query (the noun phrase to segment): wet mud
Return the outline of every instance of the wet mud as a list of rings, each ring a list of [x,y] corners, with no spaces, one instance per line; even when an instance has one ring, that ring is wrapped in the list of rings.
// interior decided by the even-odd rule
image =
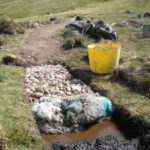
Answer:
[[[43,135],[44,138],[49,144],[44,147],[44,150],[91,150],[149,150],[150,148],[150,134],[147,134],[143,136],[137,138],[127,139],[124,136],[118,129],[118,127],[112,122],[108,120],[103,120],[90,128],[84,132],[76,133],[61,135]]]
[[[109,135],[105,137],[104,137],[91,140],[87,140],[79,141],[75,143],[71,144],[59,143],[52,144],[52,146],[53,150],[145,150],[147,149],[142,149],[140,148],[138,142],[139,144],[138,139],[135,139],[131,141],[127,140],[122,140],[122,141],[120,140],[116,137]],[[47,150],[49,149],[44,149]]]

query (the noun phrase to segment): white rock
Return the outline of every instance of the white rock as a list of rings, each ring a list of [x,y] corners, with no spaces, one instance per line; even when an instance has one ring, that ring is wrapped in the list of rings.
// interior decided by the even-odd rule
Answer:
[[[26,91],[28,94],[32,94],[33,92],[29,89],[27,87]]]
[[[69,92],[71,92],[71,87],[69,86],[65,89]]]
[[[78,85],[72,84],[74,85],[71,85],[72,90],[77,91],[81,91],[81,87],[82,86]]]
[[[34,27],[38,27],[40,24],[37,22],[35,22],[34,25]]]
[[[71,92],[66,92],[66,95],[70,96],[71,94]]]

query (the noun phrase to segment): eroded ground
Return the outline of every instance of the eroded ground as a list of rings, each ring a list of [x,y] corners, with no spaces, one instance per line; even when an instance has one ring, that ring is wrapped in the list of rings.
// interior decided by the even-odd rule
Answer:
[[[38,27],[29,31],[26,32],[28,32],[26,36],[25,40],[21,48],[21,54],[24,59],[26,59],[27,63],[33,65],[38,65],[47,64],[55,60],[57,61],[61,61],[65,59],[64,51],[62,50],[60,42],[54,38],[55,32],[59,29],[63,28],[65,25],[64,21],[60,23],[53,23],[49,25],[42,26],[38,26]]]

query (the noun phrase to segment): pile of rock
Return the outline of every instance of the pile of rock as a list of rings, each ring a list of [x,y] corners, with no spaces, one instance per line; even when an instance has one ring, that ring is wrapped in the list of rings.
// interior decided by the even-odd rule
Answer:
[[[40,131],[46,133],[50,133],[52,134],[76,132],[85,130],[86,128],[97,121],[101,118],[110,115],[112,111],[112,104],[108,99],[104,97],[100,97],[98,93],[93,93],[90,87],[78,79],[73,79],[71,75],[67,69],[61,65],[45,65],[41,66],[34,66],[26,69],[26,90],[29,95],[32,102],[32,110],[38,125]]]
[[[73,79],[67,69],[66,69],[61,65],[45,65],[41,66],[36,66],[28,68],[27,67],[26,74],[26,90],[32,100],[38,99],[44,96],[52,96],[56,95],[59,97],[64,97],[68,96],[84,94],[87,93],[92,94],[93,92],[90,87],[89,87],[80,80],[76,79]]]

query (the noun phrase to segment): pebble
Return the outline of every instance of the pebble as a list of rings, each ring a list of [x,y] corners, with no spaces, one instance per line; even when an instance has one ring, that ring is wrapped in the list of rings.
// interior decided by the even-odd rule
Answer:
[[[44,93],[44,91],[42,87],[37,87],[35,90],[35,91],[40,93]]]
[[[29,95],[33,93],[30,89],[27,88],[26,91]]]
[[[65,96],[71,96],[75,95],[91,93],[92,94],[93,92],[90,87],[83,83],[81,80],[77,79],[73,79],[72,80],[71,75],[69,72],[64,66],[60,65],[43,65],[41,66],[33,66],[26,69],[26,76],[25,74],[26,80],[26,92],[33,98],[39,98],[48,94],[53,95],[51,96],[56,95],[64,97]]]

